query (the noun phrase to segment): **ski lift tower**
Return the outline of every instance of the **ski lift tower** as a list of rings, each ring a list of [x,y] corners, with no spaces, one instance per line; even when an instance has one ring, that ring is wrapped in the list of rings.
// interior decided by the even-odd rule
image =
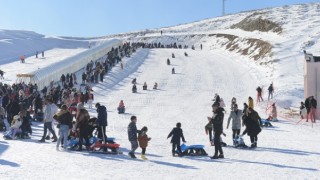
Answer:
[[[225,13],[225,1],[227,0],[222,0],[222,14],[224,17]]]

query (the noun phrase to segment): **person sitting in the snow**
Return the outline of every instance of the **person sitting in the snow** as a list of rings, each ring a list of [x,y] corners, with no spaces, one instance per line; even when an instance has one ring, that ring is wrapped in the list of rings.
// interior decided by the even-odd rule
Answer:
[[[153,89],[157,89],[158,85],[156,81],[153,87]]]
[[[135,93],[137,92],[137,88],[135,84],[134,84],[132,88],[132,92]]]
[[[135,77],[132,81],[132,84],[136,84],[136,79]]]
[[[170,65],[170,61],[168,57],[167,61],[167,65]]]
[[[178,155],[181,156],[182,156],[181,145],[179,144],[181,144],[180,140],[182,139],[183,142],[186,143],[183,133],[183,130],[181,128],[181,124],[179,121],[176,125],[176,127],[172,129],[172,130],[167,137],[167,139],[171,137],[172,136],[171,140],[172,146],[172,155],[175,156],[176,151],[176,147],[177,149]]]
[[[185,52],[184,53],[184,54],[187,58],[188,54]]]
[[[119,114],[122,113],[126,112],[125,111],[125,108],[123,100],[121,100],[117,109]]]
[[[21,131],[20,128],[20,127],[22,124],[22,120],[19,115],[15,115],[13,118],[13,122],[12,120],[11,125],[9,132],[6,136],[6,138],[11,139],[16,139],[16,133]]]
[[[148,140],[149,141],[151,140],[146,133],[147,133],[148,129],[145,125],[140,131],[138,137],[139,146],[142,148],[141,158],[144,160],[148,160],[147,159],[145,156],[146,148],[148,144]]]
[[[143,90],[147,90],[147,83],[145,81],[143,85]]]

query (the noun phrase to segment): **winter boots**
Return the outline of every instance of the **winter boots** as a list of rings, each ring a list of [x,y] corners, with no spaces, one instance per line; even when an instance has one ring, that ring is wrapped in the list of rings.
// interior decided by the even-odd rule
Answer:
[[[135,159],[136,157],[134,153],[132,152],[130,152],[128,153],[131,158]]]
[[[143,160],[149,160],[144,156],[146,155],[142,154],[141,157]]]
[[[257,142],[253,142],[251,145],[251,148],[256,148],[257,146]]]
[[[215,155],[209,158],[214,159],[221,159],[219,158],[223,159],[224,157],[224,155],[222,154],[218,155]]]

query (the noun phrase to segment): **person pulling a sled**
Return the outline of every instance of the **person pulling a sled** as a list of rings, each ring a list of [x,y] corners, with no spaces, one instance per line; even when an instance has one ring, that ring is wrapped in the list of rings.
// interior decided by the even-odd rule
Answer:
[[[172,146],[172,156],[175,156],[176,150],[177,148],[178,155],[181,156],[182,156],[181,145],[181,140],[180,142],[181,138],[183,142],[186,143],[183,133],[183,130],[181,128],[181,124],[179,121],[176,125],[176,127],[172,129],[172,130],[167,137],[167,139],[171,137],[172,136],[171,140]]]

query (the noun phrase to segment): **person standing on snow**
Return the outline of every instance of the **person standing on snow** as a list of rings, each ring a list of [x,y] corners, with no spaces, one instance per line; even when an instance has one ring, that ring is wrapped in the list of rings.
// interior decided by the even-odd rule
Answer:
[[[172,136],[171,140],[172,146],[172,156],[175,156],[176,150],[177,148],[178,155],[181,156],[182,156],[182,153],[180,144],[181,144],[180,140],[181,138],[184,143],[186,142],[183,134],[183,130],[181,128],[181,124],[179,121],[176,125],[176,127],[172,129],[172,130],[167,137],[167,139],[171,137]]]
[[[248,99],[248,106],[253,109],[254,109],[254,102],[251,96],[249,96]]]
[[[259,100],[263,101],[262,94],[262,89],[259,85],[256,90],[257,92],[257,103],[261,101]]]
[[[85,144],[88,151],[89,147],[89,140],[88,133],[87,128],[88,130],[88,125],[90,117],[88,111],[84,108],[83,104],[79,103],[77,105],[76,128],[79,134],[79,147],[78,151],[82,151],[83,139],[85,140]]]
[[[48,129],[53,135],[53,141],[51,142],[55,142],[57,141],[57,137],[55,132],[52,128],[52,125],[53,117],[56,112],[54,112],[51,106],[52,102],[53,103],[51,99],[46,99],[45,104],[44,117],[43,122],[44,120],[44,132],[42,137],[43,138],[38,141],[41,142],[45,142],[47,131]]]
[[[214,156],[211,157],[211,159],[225,158],[224,157],[223,151],[222,149],[220,137],[223,132],[223,126],[224,112],[223,114],[224,109],[218,106],[220,105],[216,102],[212,105],[212,110],[214,114],[214,116],[212,117],[208,117],[209,120],[210,118],[213,125],[214,131],[214,137],[215,151]],[[219,152],[219,156],[218,154]]]
[[[98,126],[98,138],[103,139],[103,140],[105,144],[107,139],[106,132],[106,128],[108,124],[107,121],[107,110],[105,106],[101,105],[99,104],[101,103],[96,103],[95,107],[97,108],[97,112],[98,116],[96,122]]]
[[[241,119],[243,115],[242,111],[238,109],[238,105],[236,103],[234,106],[234,109],[232,110],[228,119],[227,128],[228,129],[230,122],[231,118],[232,120],[232,129],[233,133],[232,135],[234,145],[235,143],[235,139],[236,135],[240,135],[241,123]]]
[[[138,136],[138,138],[139,146],[140,146],[142,150],[141,157],[143,160],[147,160],[147,158],[145,156],[146,148],[148,145],[148,141],[152,140],[150,139],[146,133],[147,133],[148,129],[145,125],[141,130]]]
[[[136,158],[135,153],[135,151],[138,147],[137,134],[141,131],[138,131],[136,126],[137,118],[136,116],[131,116],[131,121],[128,126],[128,138],[131,144],[131,151],[128,153],[131,158]]]
[[[268,100],[270,100],[270,98],[273,99],[273,96],[274,90],[272,82],[268,88],[268,92],[269,92],[268,96]]]
[[[315,98],[313,97],[315,96],[311,96],[310,101],[310,118],[311,122],[315,123],[315,115],[317,106],[317,102]]]
[[[261,132],[260,123],[258,120],[259,116],[253,109],[249,107],[247,110],[246,114],[242,117],[243,121],[243,125],[247,126],[246,127],[246,128],[242,134],[243,135],[248,134],[249,137],[250,135],[251,147],[252,148],[256,148],[257,146],[258,134]],[[261,119],[260,120],[261,122]]]

